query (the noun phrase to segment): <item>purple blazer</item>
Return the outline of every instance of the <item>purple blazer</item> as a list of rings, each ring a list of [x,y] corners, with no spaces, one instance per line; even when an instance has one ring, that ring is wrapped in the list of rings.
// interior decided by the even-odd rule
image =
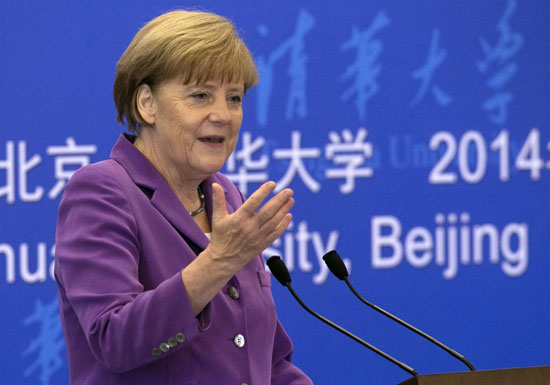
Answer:
[[[60,205],[57,225],[55,274],[59,289],[61,319],[66,342],[71,385],[171,384],[176,385],[307,385],[312,384],[311,380],[291,363],[292,343],[278,321],[270,289],[270,275],[265,270],[263,260],[260,255],[238,272],[212,300],[197,318],[193,315],[180,273],[209,242],[163,178],[148,161],[132,144],[133,137],[121,135],[111,152],[110,159],[80,169],[71,177]],[[225,192],[228,213],[235,211],[245,200],[232,182],[217,172],[202,183],[208,212],[212,212],[212,182],[220,183]]]

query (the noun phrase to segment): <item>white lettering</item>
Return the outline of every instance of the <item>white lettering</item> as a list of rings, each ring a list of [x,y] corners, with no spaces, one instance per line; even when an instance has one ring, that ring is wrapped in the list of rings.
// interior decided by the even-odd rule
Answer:
[[[411,265],[417,268],[421,268],[427,266],[432,260],[434,254],[430,251],[433,247],[433,239],[429,231],[422,227],[414,227],[407,235],[405,241],[405,257]],[[422,255],[416,255],[419,251]]]
[[[20,262],[20,273],[22,278],[24,282],[28,283],[45,282],[47,273],[46,264],[46,243],[39,243],[37,247],[37,256],[36,260],[37,262],[36,271],[33,273],[31,273],[29,267],[30,263],[29,258],[29,247],[27,243],[22,243],[19,248],[20,252],[19,258]]]
[[[399,240],[401,233],[401,225],[398,219],[392,216],[377,216],[372,218],[371,229],[371,235],[372,245],[371,249],[372,261],[372,265],[374,268],[383,269],[392,268],[398,266],[401,262],[403,255],[403,247]],[[392,252],[390,256],[382,256],[382,247],[391,248]],[[389,234],[383,236],[383,227],[389,228]]]
[[[314,284],[321,285],[325,283],[330,272],[322,258],[328,251],[336,249],[339,238],[339,232],[335,230],[330,231],[325,241],[323,241],[323,236],[318,232],[308,230],[308,224],[305,220],[298,223],[296,232],[293,234],[294,224],[292,221],[284,234],[262,253],[264,257],[268,258],[274,255],[280,255],[284,251],[283,259],[289,271],[293,271],[297,267],[299,271],[309,273],[313,271],[314,265],[309,258],[310,247],[312,247],[319,270],[313,275],[312,280]],[[343,258],[343,260],[350,273],[351,271],[351,260]]]
[[[10,245],[6,244],[0,244],[0,256],[1,254],[5,255],[6,261],[6,282],[11,284],[15,282],[16,277],[15,268],[15,254],[13,249]]]
[[[311,238],[311,236],[308,231],[307,222],[303,221],[298,224],[298,231],[296,235],[296,240],[298,244],[298,263],[300,270],[306,272],[310,272],[313,268],[312,264],[308,258],[308,244]]]
[[[313,244],[317,258],[320,269],[318,274],[314,275],[313,280],[314,283],[319,285],[325,282],[327,278],[329,270],[322,258],[329,250],[335,250],[339,235],[338,231],[331,231],[328,238],[326,247],[323,246],[322,238],[320,233],[316,232],[312,233]]]
[[[489,241],[489,252],[490,258],[489,258],[492,263],[498,263],[499,256],[498,255],[498,230],[494,225],[488,224],[473,226],[473,236],[474,242],[473,259],[475,264],[481,264],[483,261],[484,239],[486,237]]]
[[[501,247],[503,256],[505,260],[502,265],[503,272],[509,276],[516,277],[521,275],[527,270],[529,256],[528,255],[528,229],[527,224],[510,223],[503,230],[501,238]],[[514,252],[511,247],[512,238],[517,236],[517,247]]]
[[[455,212],[447,215],[438,212],[434,219],[435,226],[432,230],[428,228],[419,226],[413,227],[408,231],[404,231],[398,218],[388,215],[371,217],[371,263],[374,269],[385,269],[394,268],[400,265],[403,259],[403,249],[405,255],[405,259],[412,267],[423,268],[432,263],[443,268],[442,274],[445,279],[452,280],[457,276],[460,265],[468,265],[472,262],[477,265],[482,264],[486,260],[492,264],[501,264],[502,272],[511,277],[516,277],[524,274],[528,266],[529,256],[528,223],[509,223],[500,230],[494,224],[488,223],[470,226],[470,213],[462,213],[459,217]]]
[[[54,271],[55,262],[54,257],[55,249],[55,245],[51,247],[49,254],[51,258],[48,266],[47,245],[43,242],[39,242],[36,247],[32,247],[27,243],[22,243],[15,247],[5,243],[0,244],[0,256],[5,255],[5,264],[6,270],[5,275],[6,283],[11,284],[15,283],[17,276],[17,271],[19,271],[19,278],[24,282],[30,284],[41,283],[46,282],[49,274],[50,279],[55,280]],[[32,249],[36,250],[35,255],[32,251]],[[15,250],[19,251],[18,256]]]

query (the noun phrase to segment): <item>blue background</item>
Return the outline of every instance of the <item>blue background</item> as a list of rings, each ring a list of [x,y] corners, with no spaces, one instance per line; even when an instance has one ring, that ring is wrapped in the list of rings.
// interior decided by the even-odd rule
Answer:
[[[479,369],[547,365],[550,360],[550,334],[546,331],[550,316],[547,299],[550,251],[550,121],[548,95],[550,91],[550,4],[546,1],[353,1],[203,2],[146,1],[5,1],[0,6],[0,117],[0,191],[7,183],[10,168],[14,172],[13,201],[0,193],[0,297],[2,301],[0,371],[4,384],[68,384],[67,365],[57,313],[56,286],[50,275],[57,208],[60,197],[47,196],[57,182],[56,156],[47,154],[50,147],[63,147],[71,136],[78,146],[97,146],[83,158],[93,162],[106,158],[122,127],[116,124],[111,90],[117,61],[139,27],[162,12],[183,7],[213,11],[232,19],[258,62],[271,63],[272,87],[268,84],[266,68],[262,68],[260,85],[250,91],[245,100],[245,117],[241,132],[266,141],[252,156],[252,160],[268,159],[268,166],[255,169],[237,157],[236,164],[280,182],[291,164],[276,152],[291,148],[292,133],[301,132],[301,149],[317,149],[317,155],[302,164],[321,189],[315,193],[298,174],[288,184],[295,190],[294,225],[273,248],[294,264],[292,271],[294,288],[311,307],[425,374],[466,370],[465,366],[423,340],[360,304],[334,276],[323,277],[312,238],[321,239],[325,247],[332,232],[338,252],[351,264],[351,281],[368,299],[412,323],[464,354]],[[490,262],[485,242],[482,264],[459,264],[457,275],[447,280],[433,258],[424,268],[413,267],[405,258],[393,268],[379,269],[373,261],[373,218],[393,215],[403,227],[402,243],[409,229],[423,226],[435,239],[437,214],[470,213],[469,228],[490,223],[500,234],[513,222],[528,228],[526,271],[514,277],[503,272],[504,252],[499,244],[497,264]],[[325,326],[299,308],[287,291],[273,280],[273,292],[281,320],[295,343],[294,361],[318,384],[393,384],[409,378],[405,372]],[[364,156],[360,168],[371,168],[372,177],[357,177],[352,192],[342,193],[343,179],[327,178],[327,169],[346,167],[335,164],[326,153],[330,131],[341,135],[348,128],[354,137],[364,127],[374,156]],[[478,166],[474,145],[453,156],[444,171],[456,175],[456,183],[430,184],[429,177],[448,149],[444,145],[430,149],[430,139],[445,130],[459,147],[464,134],[472,130],[487,154],[486,170],[474,184],[463,177]],[[509,162],[507,167],[490,145],[505,129],[509,134]],[[534,141],[526,154],[541,176],[517,166],[516,159],[528,137]],[[365,39],[352,40],[365,35],[378,15],[387,21]],[[42,272],[32,283],[23,272],[28,248],[29,272]],[[33,201],[27,201],[19,183],[26,182],[26,192],[39,192]],[[477,66],[493,53],[495,57],[484,72]],[[23,165],[36,154],[38,160],[25,174]],[[499,168],[509,168],[509,181],[499,179]],[[298,264],[297,256],[306,250],[309,264]],[[430,52],[443,55],[440,62],[430,61]],[[413,73],[428,67],[424,81]],[[79,167],[78,162],[67,163],[65,171]],[[385,247],[382,255],[389,259],[393,249]],[[259,186],[259,182],[246,185],[249,193]],[[484,108],[484,104],[499,101],[501,106]],[[510,249],[521,247],[513,236]],[[299,238],[308,247],[299,252]],[[10,145],[14,147],[12,162],[8,155]],[[269,98],[260,103],[260,94]],[[447,233],[448,223],[440,227]]]

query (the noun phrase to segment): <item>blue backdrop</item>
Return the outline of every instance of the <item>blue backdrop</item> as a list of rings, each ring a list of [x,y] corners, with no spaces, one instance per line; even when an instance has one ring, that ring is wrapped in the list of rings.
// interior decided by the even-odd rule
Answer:
[[[261,82],[245,97],[245,118],[236,150],[224,171],[247,194],[269,178],[295,190],[294,223],[265,255],[281,254],[291,270],[295,288],[310,306],[424,373],[464,371],[465,365],[357,302],[342,282],[329,275],[320,258],[326,251],[336,248],[351,268],[351,282],[370,300],[422,328],[468,357],[478,369],[547,365],[550,360],[549,306],[546,298],[550,265],[550,121],[548,96],[550,92],[550,3],[542,0],[459,1],[325,1],[229,2],[204,0],[197,8],[217,12],[233,20],[253,53],[261,74]],[[116,62],[140,26],[164,11],[184,7],[197,7],[198,3],[167,1],[4,1],[0,5],[0,108],[1,118],[0,145],[0,296],[2,303],[0,369],[3,384],[68,384],[67,363],[57,309],[56,288],[52,275],[56,212],[66,180],[80,166],[106,158],[122,126],[115,124],[112,88]],[[294,361],[319,385],[350,384],[392,384],[408,379],[408,374],[323,325],[301,309],[274,280],[273,292],[281,320],[295,343]]]

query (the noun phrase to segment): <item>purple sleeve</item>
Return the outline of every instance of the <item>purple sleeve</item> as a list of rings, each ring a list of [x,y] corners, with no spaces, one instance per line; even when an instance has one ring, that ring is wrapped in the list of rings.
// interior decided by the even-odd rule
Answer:
[[[158,359],[150,353],[159,343],[182,332],[188,340],[174,347],[173,351],[183,348],[199,333],[199,326],[193,314],[180,274],[174,274],[152,290],[145,291],[139,279],[138,269],[140,250],[138,230],[131,207],[124,192],[111,175],[105,175],[100,168],[86,167],[74,174],[69,183],[60,206],[56,238],[56,273],[61,295],[61,310],[65,315],[65,332],[71,337],[83,335],[87,341],[76,341],[81,344],[87,342],[94,356],[107,368],[116,372],[125,372]]]

